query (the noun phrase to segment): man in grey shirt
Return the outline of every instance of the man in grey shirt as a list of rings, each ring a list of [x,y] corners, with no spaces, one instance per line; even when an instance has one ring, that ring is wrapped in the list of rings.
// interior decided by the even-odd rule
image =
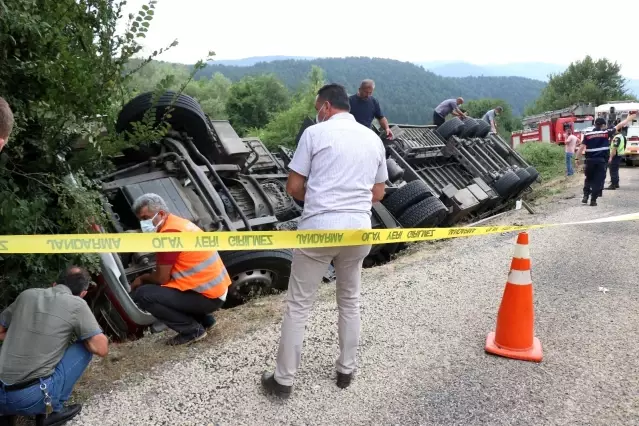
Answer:
[[[498,116],[502,113],[503,109],[501,106],[497,106],[497,107],[486,112],[482,119],[487,122],[491,125],[491,132],[493,133],[497,133],[496,118]]]
[[[52,412],[45,421],[45,425],[62,424],[78,414],[81,408],[80,404],[64,407],[75,385],[92,359],[92,354],[104,357],[108,352],[108,342],[84,298],[90,283],[90,276],[82,267],[70,266],[59,278],[53,287],[46,289],[34,288],[23,291],[11,305],[0,314],[0,340],[4,341],[0,349],[0,413],[5,416],[18,415],[30,416]],[[73,336],[77,337],[77,343],[70,345]]]
[[[433,115],[433,124],[438,127],[442,125],[445,121],[446,117],[450,114],[459,117],[463,119],[467,115],[458,107],[464,103],[464,99],[461,97],[457,98],[448,99],[440,103],[435,109]]]
[[[349,111],[349,98],[343,86],[330,84],[320,88],[316,99],[317,123],[307,128],[302,135],[297,149],[289,166],[290,170],[286,191],[294,198],[305,202],[298,230],[320,230],[371,229],[371,204],[383,198],[387,173],[384,147],[379,137],[370,129],[357,123]],[[265,372],[262,377],[262,386],[267,392],[283,398],[290,396],[295,374],[300,362],[305,326],[320,283],[329,265],[333,261],[337,278],[336,292],[339,315],[338,327],[340,354],[336,362],[337,386],[344,388],[350,384],[356,365],[356,356],[360,333],[360,315],[359,306],[362,262],[370,251],[371,245],[335,247],[294,250],[292,266],[287,295],[287,306],[283,320],[275,373]]]

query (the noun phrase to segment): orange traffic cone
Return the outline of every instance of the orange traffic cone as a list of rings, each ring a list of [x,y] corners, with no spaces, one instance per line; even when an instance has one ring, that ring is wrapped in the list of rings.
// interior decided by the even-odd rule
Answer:
[[[498,313],[496,331],[489,334],[486,339],[485,352],[513,359],[538,362],[542,360],[542,349],[540,341],[534,335],[534,321],[533,292],[531,274],[531,263],[528,245],[528,232],[521,232],[518,236],[510,271]]]

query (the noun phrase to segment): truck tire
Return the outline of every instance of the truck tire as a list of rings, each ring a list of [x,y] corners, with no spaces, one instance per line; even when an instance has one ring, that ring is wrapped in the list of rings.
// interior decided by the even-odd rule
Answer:
[[[520,181],[519,177],[513,172],[509,170],[505,173],[494,183],[494,187],[497,193],[503,198],[507,198],[516,191]]]
[[[445,219],[449,209],[436,197],[429,197],[407,209],[398,219],[399,223],[405,228],[423,228],[434,227],[440,224]]]
[[[173,102],[173,110],[166,120],[176,132],[184,132],[193,139],[195,145],[209,160],[213,162],[214,152],[213,146],[214,144],[213,137],[208,118],[197,101],[189,96],[181,94]],[[172,91],[165,91],[158,99],[155,105],[152,104],[152,92],[143,93],[130,101],[125,105],[118,116],[116,127],[116,132],[133,131],[132,123],[138,122],[142,120],[146,111],[155,108],[154,124],[159,124],[165,112],[172,102],[176,92]]]
[[[446,121],[437,129],[434,131],[445,140],[448,140],[450,137],[459,135],[463,129],[464,123],[459,118],[455,117]]]
[[[478,126],[475,132],[475,137],[482,138],[482,139],[487,137],[491,130],[491,127],[489,123],[482,119],[477,119],[475,120],[478,125]]]
[[[475,119],[470,117],[466,117],[463,121],[464,126],[460,134],[460,137],[465,138],[471,138],[475,136],[478,129],[479,129],[479,125]]]
[[[227,300],[224,306],[225,308],[237,306],[257,295],[275,293],[286,290],[288,286],[293,255],[291,250],[284,249],[276,250],[242,251],[221,251],[220,255],[232,282],[228,292]]]
[[[380,244],[372,245],[370,252],[364,261],[364,266],[369,267],[383,264],[391,260],[391,256],[396,252],[399,246],[399,243],[392,243],[390,244]],[[398,223],[396,220],[382,203],[377,202],[373,204],[372,211],[375,220],[376,226],[373,226],[373,229],[389,229],[398,227]]]
[[[529,166],[525,168],[525,169],[531,177],[531,184],[538,180],[539,175],[538,171],[532,166]]]
[[[524,190],[532,184],[531,176],[530,175],[525,169],[519,168],[515,171],[515,174],[519,177],[520,181],[519,191],[523,191]]]
[[[427,184],[420,180],[414,180],[401,187],[387,197],[382,200],[382,203],[393,216],[397,217],[408,208],[432,195],[432,191]]]

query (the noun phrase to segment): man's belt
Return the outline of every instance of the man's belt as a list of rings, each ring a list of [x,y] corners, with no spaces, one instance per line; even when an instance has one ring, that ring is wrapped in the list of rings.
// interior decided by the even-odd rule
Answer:
[[[29,380],[10,385],[3,385],[2,388],[6,391],[12,391],[25,389],[32,386],[40,383],[41,378],[37,378]],[[45,378],[42,378],[42,380],[46,380],[51,376],[49,376]]]

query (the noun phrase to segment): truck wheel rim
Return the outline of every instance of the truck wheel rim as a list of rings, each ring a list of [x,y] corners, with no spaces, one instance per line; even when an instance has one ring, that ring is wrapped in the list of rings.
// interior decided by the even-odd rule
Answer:
[[[248,270],[240,273],[232,277],[232,292],[240,294],[245,294],[254,289],[258,290],[272,287],[276,277],[276,274],[272,271],[264,269],[259,269],[255,270]]]

